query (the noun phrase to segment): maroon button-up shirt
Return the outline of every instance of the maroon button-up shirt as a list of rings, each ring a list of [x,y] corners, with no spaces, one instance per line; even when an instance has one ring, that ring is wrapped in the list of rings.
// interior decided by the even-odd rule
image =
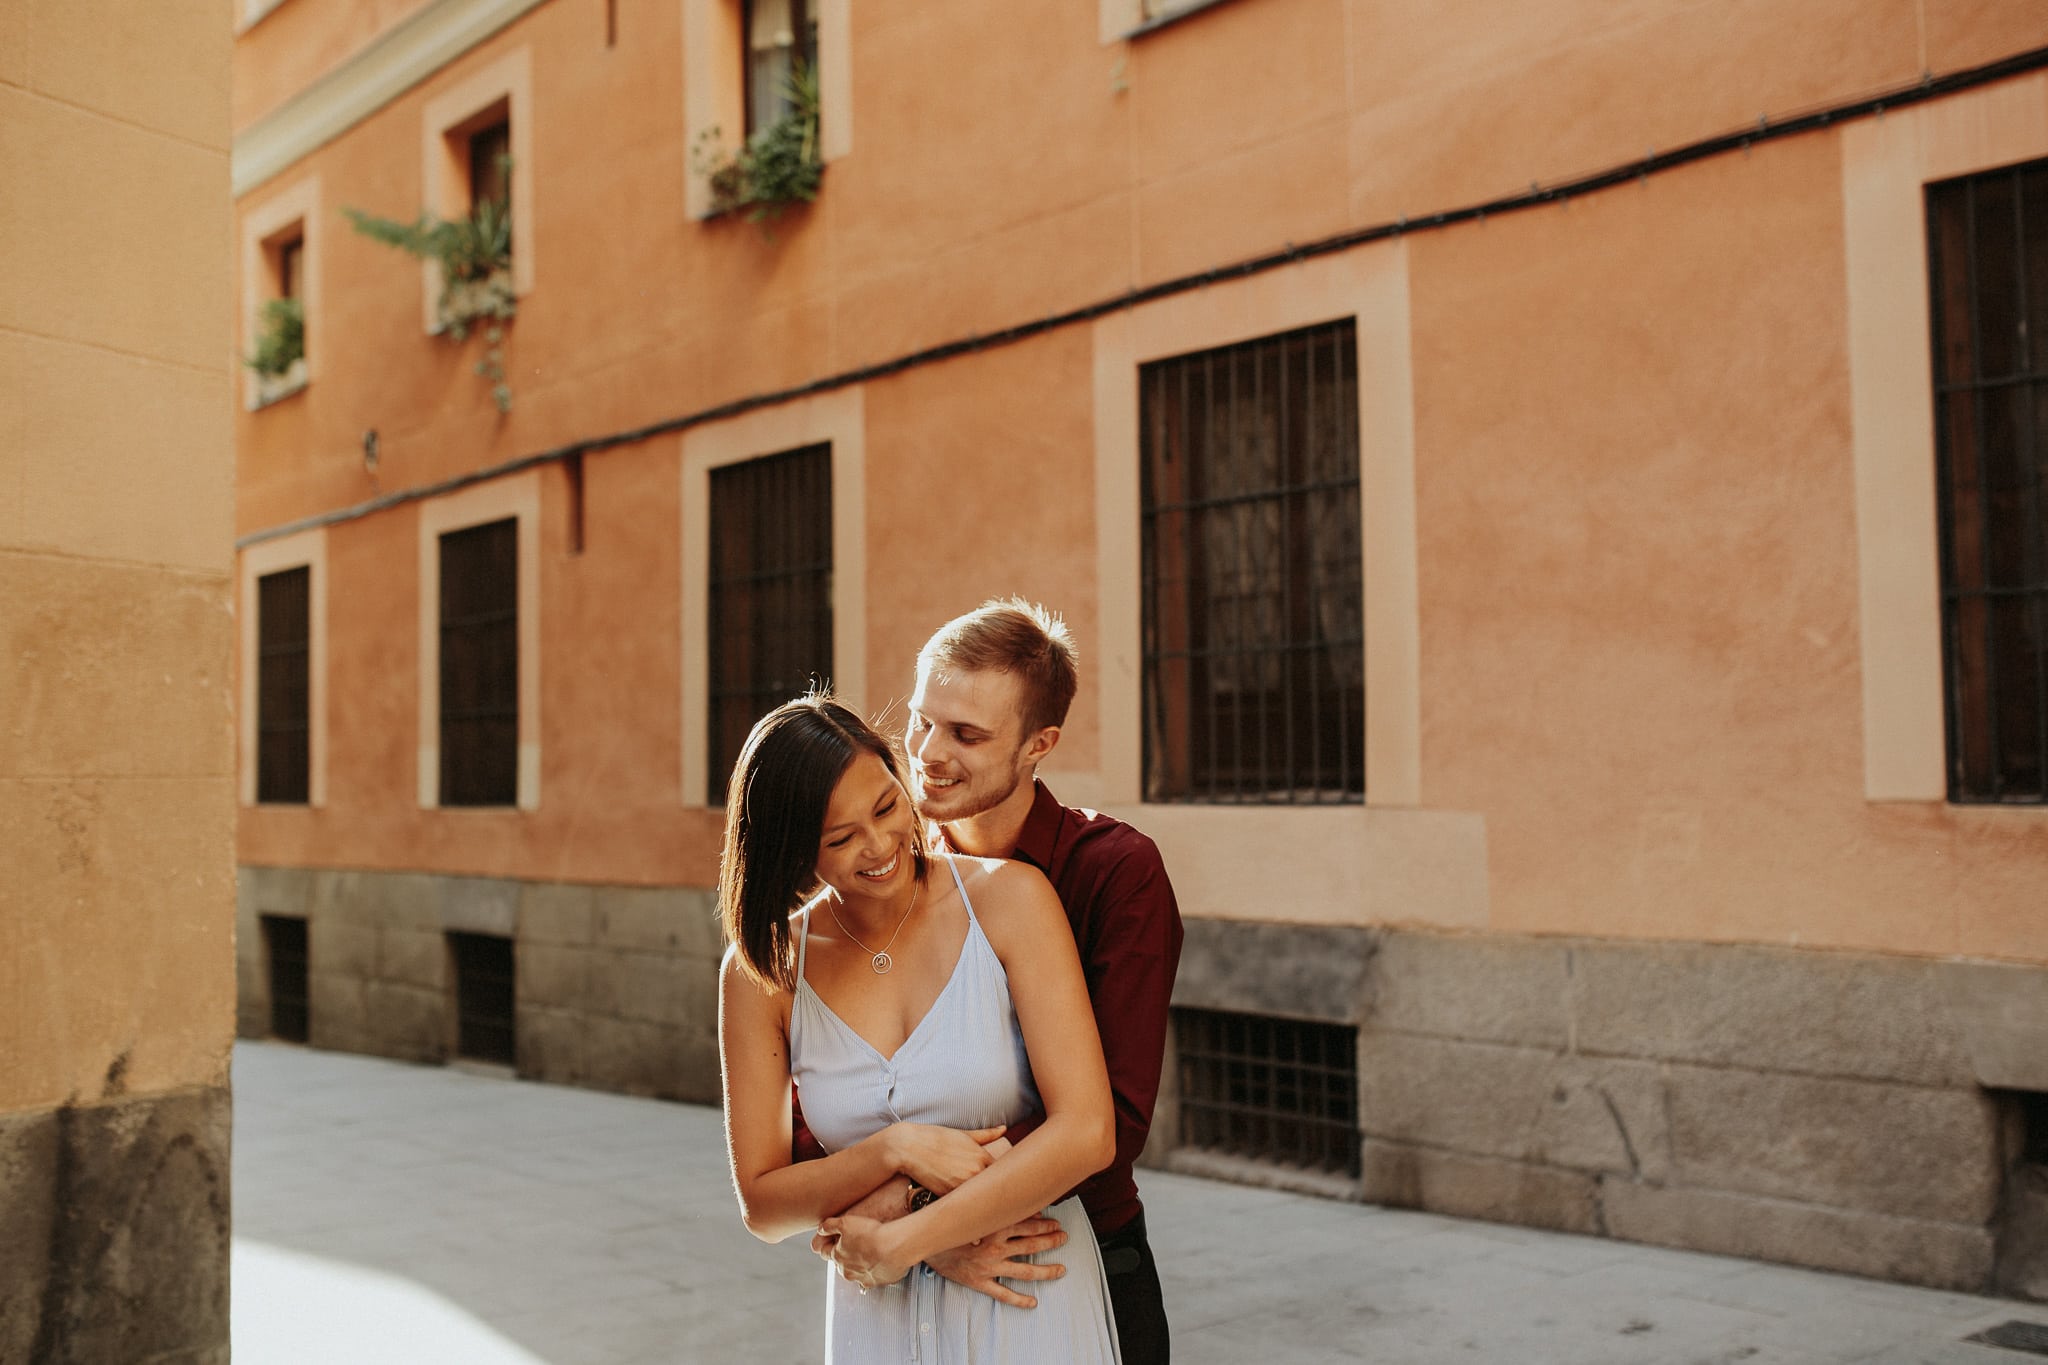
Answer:
[[[1057,891],[1074,933],[1106,1061],[1115,1112],[1116,1154],[1112,1163],[1077,1189],[1098,1235],[1120,1230],[1142,1211],[1132,1170],[1146,1143],[1159,1086],[1170,1001],[1184,934],[1173,890],[1154,842],[1129,824],[1091,810],[1064,807],[1040,781],[1013,857],[1039,867]]]

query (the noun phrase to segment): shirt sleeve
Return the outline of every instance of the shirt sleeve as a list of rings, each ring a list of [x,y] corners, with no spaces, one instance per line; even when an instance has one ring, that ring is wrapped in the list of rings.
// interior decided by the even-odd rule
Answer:
[[[1084,973],[1103,1047],[1115,1109],[1116,1159],[1107,1173],[1125,1178],[1146,1144],[1159,1085],[1172,990],[1184,936],[1175,896],[1155,845],[1133,830],[1132,847],[1123,851],[1087,908],[1081,950]]]

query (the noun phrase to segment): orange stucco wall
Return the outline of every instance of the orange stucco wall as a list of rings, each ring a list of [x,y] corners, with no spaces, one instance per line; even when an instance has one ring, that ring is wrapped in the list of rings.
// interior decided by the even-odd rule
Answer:
[[[225,302],[231,279],[221,216],[229,181],[226,14],[212,7],[121,6],[125,44],[108,44],[109,7],[8,5],[0,9],[0,176],[11,207],[0,215],[0,1115],[205,1089],[225,1095],[233,1019],[233,751],[229,726],[231,511]],[[9,1265],[20,1286],[41,1284],[45,1237],[37,1228],[41,1148],[25,1139],[1,1171],[22,1252]],[[139,1169],[111,1177],[74,1200],[134,1201],[148,1183]],[[190,1264],[192,1286],[225,1276],[225,1227],[219,1265]],[[35,1331],[34,1288],[9,1296]],[[0,1355],[7,1355],[20,1313],[0,1324]]]
[[[406,217],[420,204],[421,112],[437,90],[525,45],[533,65],[534,272],[507,350],[516,406],[500,419],[461,352],[423,334],[418,267],[332,221],[324,239],[316,379],[301,395],[235,419],[243,534],[581,439],[603,436],[1028,320],[1297,241],[1514,192],[1735,127],[2048,43],[2048,13],[2023,3],[1580,4],[1450,10],[1321,0],[1235,0],[1130,43],[1099,43],[1095,6],[854,7],[851,152],[829,166],[820,202],[762,232],[739,220],[691,221],[684,209],[682,4],[621,0],[615,48],[587,5],[546,4],[241,200],[242,213],[314,175],[325,203]],[[1548,208],[1408,237],[1421,663],[1421,805],[1483,818],[1487,926],[1500,931],[1763,942],[2048,960],[2037,890],[2048,877],[2048,816],[1865,799],[1840,134],[1824,129]],[[240,854],[248,863],[405,868],[593,881],[709,883],[717,820],[680,800],[679,443],[671,434],[587,458],[584,552],[568,553],[566,476],[543,470],[543,800],[537,812],[421,812],[414,797],[417,508],[402,505],[330,530],[331,773],[324,809],[245,809]],[[1074,325],[864,384],[868,704],[879,712],[908,692],[908,660],[930,627],[990,593],[1020,591],[1064,607],[1089,664],[1137,645],[1100,638],[1091,335]],[[332,0],[291,0],[240,40],[242,127],[342,53]],[[1103,717],[1088,676],[1057,765],[1087,775],[1103,761]],[[360,453],[368,429],[381,440],[374,473]]]

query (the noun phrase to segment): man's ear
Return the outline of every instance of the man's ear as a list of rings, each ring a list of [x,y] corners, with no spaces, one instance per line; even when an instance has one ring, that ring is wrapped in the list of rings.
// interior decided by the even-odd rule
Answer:
[[[1057,726],[1049,726],[1040,730],[1027,741],[1022,750],[1022,756],[1025,761],[1035,766],[1043,762],[1056,746],[1061,734],[1061,728]]]

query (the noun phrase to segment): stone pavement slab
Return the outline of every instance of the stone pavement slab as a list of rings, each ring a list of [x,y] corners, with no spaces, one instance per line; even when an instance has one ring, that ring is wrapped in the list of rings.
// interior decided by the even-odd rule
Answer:
[[[768,1247],[743,1231],[727,1173],[718,1111],[262,1042],[236,1049],[233,1330],[236,1365],[691,1365],[695,1362],[810,1362],[821,1358],[823,1267],[798,1240]],[[1140,1173],[1180,1365],[1503,1362],[1545,1365],[2018,1365],[2041,1358],[1965,1342],[1973,1332],[2012,1319],[2048,1323],[2048,1308],[1737,1260],[1325,1200],[1148,1171]]]

